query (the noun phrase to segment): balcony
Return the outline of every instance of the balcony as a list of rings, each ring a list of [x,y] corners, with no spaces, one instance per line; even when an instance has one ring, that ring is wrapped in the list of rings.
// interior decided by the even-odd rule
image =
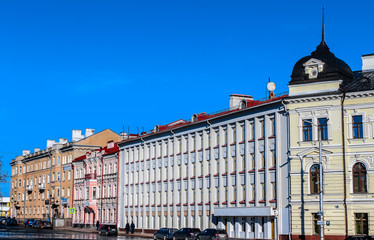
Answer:
[[[85,174],[85,180],[97,179],[96,178],[96,173],[92,173],[88,174]]]
[[[39,186],[39,191],[44,191],[46,188],[46,184],[44,183],[40,183]]]
[[[26,191],[28,192],[32,192],[33,188],[33,187],[34,186],[30,185],[26,187]]]

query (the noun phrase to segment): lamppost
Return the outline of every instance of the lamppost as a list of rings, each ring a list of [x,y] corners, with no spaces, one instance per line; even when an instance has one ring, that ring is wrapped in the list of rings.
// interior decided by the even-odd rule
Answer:
[[[311,124],[316,127],[317,127],[318,132],[319,152],[319,210],[318,215],[320,216],[320,220],[316,222],[319,226],[320,224],[320,240],[324,240],[324,221],[323,202],[323,169],[321,152],[322,152],[321,144],[322,138],[322,126],[327,123],[329,119],[327,117],[326,120],[318,124],[318,125],[312,122],[307,120],[303,120],[303,121]]]

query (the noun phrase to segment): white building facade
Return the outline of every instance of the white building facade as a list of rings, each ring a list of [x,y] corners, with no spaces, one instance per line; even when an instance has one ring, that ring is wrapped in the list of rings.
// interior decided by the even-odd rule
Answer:
[[[119,177],[118,228],[124,228],[127,222],[134,222],[136,228],[145,232],[164,227],[180,228],[185,227],[195,227],[202,229],[213,227],[226,229],[230,237],[278,239],[288,235],[290,219],[288,205],[289,190],[288,181],[288,138],[287,119],[281,97],[262,102],[254,100],[248,96],[233,95],[230,100],[231,105],[239,103],[239,107],[231,106],[230,110],[212,115],[204,114],[195,114],[190,121],[180,120],[164,126],[157,126],[150,134],[144,133],[136,138],[124,140],[118,144],[120,149]]]

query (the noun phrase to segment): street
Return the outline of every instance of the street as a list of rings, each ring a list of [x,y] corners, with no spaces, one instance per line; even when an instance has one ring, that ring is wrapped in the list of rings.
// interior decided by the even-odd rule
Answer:
[[[69,231],[56,229],[50,230],[52,229],[46,229],[28,228],[21,226],[0,226],[0,239],[75,239],[73,240],[83,239],[87,240],[88,239],[137,239],[141,240],[146,238],[132,237],[132,238],[125,236],[111,236],[109,237],[105,236],[101,236],[96,233],[89,233],[83,232]]]

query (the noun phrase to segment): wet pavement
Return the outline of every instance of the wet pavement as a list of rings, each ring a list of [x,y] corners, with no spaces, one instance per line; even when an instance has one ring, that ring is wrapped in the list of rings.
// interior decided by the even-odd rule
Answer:
[[[59,229],[57,228],[52,230],[50,229],[46,229],[28,228],[21,226],[0,226],[0,239],[31,239],[29,240],[40,239],[46,240],[49,239],[71,239],[77,240],[82,239],[86,240],[91,239],[124,239],[145,240],[145,239],[149,240],[149,238],[145,238],[132,236],[131,237],[125,236],[101,236],[94,232],[82,232],[74,231],[67,229]]]

